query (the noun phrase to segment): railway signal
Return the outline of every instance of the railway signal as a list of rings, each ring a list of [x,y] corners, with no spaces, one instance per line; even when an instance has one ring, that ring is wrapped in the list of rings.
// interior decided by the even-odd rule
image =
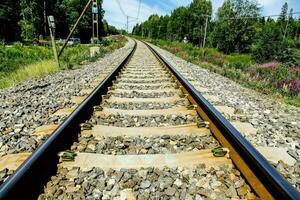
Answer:
[[[92,35],[91,42],[94,43],[98,41],[99,39],[99,13],[98,15],[99,9],[98,4],[98,0],[93,0],[92,5]]]

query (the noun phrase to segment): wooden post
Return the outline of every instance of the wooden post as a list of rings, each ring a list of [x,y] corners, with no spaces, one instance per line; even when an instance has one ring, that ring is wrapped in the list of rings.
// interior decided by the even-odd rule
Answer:
[[[59,68],[60,66],[59,60],[56,47],[55,38],[55,26],[54,17],[52,16],[48,16],[48,21],[50,34],[52,45],[54,56],[56,62],[58,66]]]
[[[43,15],[44,19],[44,39],[47,34],[47,20],[46,5],[46,1],[44,1],[43,4],[43,13],[44,17]]]
[[[204,49],[206,40],[207,28],[208,20],[208,16],[206,16],[206,20],[204,33],[203,46],[202,46]]]
[[[59,67],[60,65],[57,52],[55,40],[55,36],[50,27],[50,35],[52,43],[53,53],[54,51],[54,57],[56,62]]]

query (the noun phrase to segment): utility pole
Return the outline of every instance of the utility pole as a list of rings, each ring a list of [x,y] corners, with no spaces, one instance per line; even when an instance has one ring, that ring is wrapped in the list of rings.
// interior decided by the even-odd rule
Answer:
[[[160,37],[160,32],[161,26],[159,26],[158,36],[158,40]]]
[[[99,11],[98,4],[98,0],[93,0],[92,5],[92,33],[93,31],[92,36],[92,43],[94,43],[94,42],[99,40],[99,24],[98,20],[99,22],[98,9]]]
[[[56,62],[59,68],[59,65],[60,67],[57,51],[55,41],[55,27],[56,29],[55,24],[54,17],[52,16],[48,16],[48,21],[50,33],[51,40],[52,42],[52,46],[54,54],[54,57]]]
[[[127,20],[127,34],[129,34],[128,29],[128,25],[129,21],[128,23],[129,19],[129,16],[126,16]]]
[[[208,16],[206,16],[205,28],[204,33],[203,46],[202,45],[203,49],[205,46],[206,38],[207,30],[208,20]]]
[[[285,38],[287,34],[288,27],[290,19],[291,18],[293,17],[293,9],[291,9],[288,18],[287,16],[287,21],[284,33],[283,38]]]
[[[46,1],[44,1],[43,4],[43,8],[44,22],[44,38],[47,34],[47,21],[46,6]]]
[[[289,22],[289,20],[288,18],[286,25],[283,37],[284,39],[286,36]]]

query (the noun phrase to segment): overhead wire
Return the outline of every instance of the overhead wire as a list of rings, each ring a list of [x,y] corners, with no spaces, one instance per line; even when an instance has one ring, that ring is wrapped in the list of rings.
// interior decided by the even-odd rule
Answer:
[[[135,19],[138,19],[140,12],[141,0],[139,0],[139,4],[137,17],[136,18],[131,16],[127,15],[121,5],[120,1],[118,0],[116,0],[119,8],[120,8],[121,11],[124,16],[127,17]]]
[[[123,9],[119,1],[120,0],[116,0],[119,7],[122,13],[126,18],[128,15],[127,16]]]
[[[275,14],[277,15],[273,15],[257,16],[248,16],[232,17],[220,17],[219,19],[227,20],[242,19],[249,19],[262,18],[277,17],[282,16],[279,14]],[[289,15],[291,15],[300,14],[300,11],[296,11],[298,12],[289,13]],[[214,18],[212,16],[208,15],[202,15],[202,16],[210,18]]]
[[[141,0],[139,0],[138,12],[137,17],[137,21],[139,18],[140,11],[141,5]]]
[[[120,8],[120,9],[122,13],[127,19],[128,23],[133,22],[139,19],[141,4],[141,0],[139,0],[139,2],[137,16],[136,18],[131,16],[127,15],[122,7],[122,6],[119,0],[116,0],[119,8]],[[129,20],[128,22],[128,18],[132,18],[134,20]]]

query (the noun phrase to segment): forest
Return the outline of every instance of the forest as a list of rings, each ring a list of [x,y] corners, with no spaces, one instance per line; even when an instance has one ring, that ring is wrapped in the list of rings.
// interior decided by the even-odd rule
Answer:
[[[293,9],[288,7],[287,2],[282,6],[281,13],[277,18],[273,17],[265,17],[261,15],[262,9],[256,1],[250,0],[225,0],[222,6],[217,10],[216,17],[212,19],[212,2],[209,0],[193,0],[189,6],[185,7],[180,7],[172,11],[171,15],[162,16],[154,15],[150,16],[147,21],[137,25],[133,28],[133,34],[158,39],[177,41],[182,41],[185,36],[192,44],[196,45],[203,46],[204,40],[206,21],[207,19],[206,47],[213,47],[226,54],[233,53],[250,53],[257,61],[262,62],[273,60],[281,61],[291,65],[300,66],[300,22],[299,15],[293,14]]]
[[[49,34],[47,22],[47,16],[51,15],[54,16],[56,24],[56,38],[66,38],[72,26],[79,16],[88,1],[86,0],[12,0],[7,0],[0,3],[0,42],[29,41],[40,36],[48,36]],[[74,36],[76,37],[80,37],[83,42],[89,42],[91,37],[91,28],[92,14],[90,10],[89,10],[84,16],[77,29]],[[115,34],[119,31],[114,27],[110,25],[103,19],[104,11],[102,8],[102,0],[98,0],[99,10],[99,25],[100,35],[103,36],[110,34]]]

